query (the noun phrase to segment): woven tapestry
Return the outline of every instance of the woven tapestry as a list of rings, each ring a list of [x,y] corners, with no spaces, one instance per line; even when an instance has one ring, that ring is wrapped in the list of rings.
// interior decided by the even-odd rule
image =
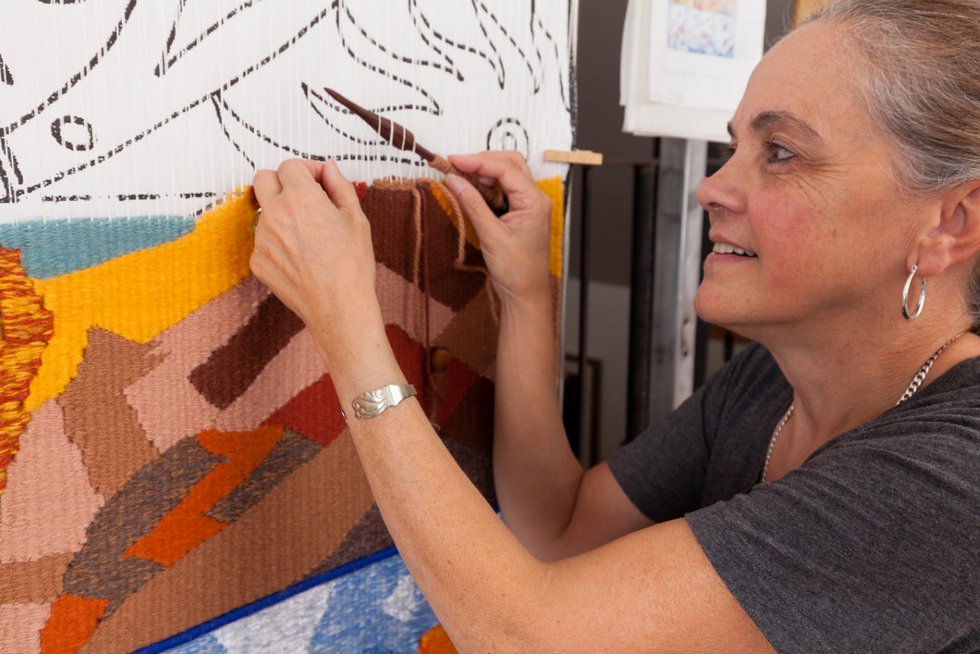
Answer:
[[[2,491],[0,503],[0,637],[6,652],[124,652],[159,643],[176,645],[231,620],[322,583],[321,596],[357,595],[330,612],[327,600],[294,599],[308,609],[311,601],[322,609],[316,616],[296,610],[287,622],[263,620],[265,638],[300,623],[313,651],[334,651],[343,638],[379,636],[415,646],[436,621],[400,564],[377,557],[391,546],[342,419],[329,375],[302,323],[247,271],[256,208],[250,193],[242,193],[207,211],[184,235],[89,266],[51,272],[45,253],[79,248],[78,225],[58,222],[8,226],[0,237],[2,345]],[[435,181],[357,185],[376,245],[378,292],[390,341],[402,367],[450,452],[492,503],[489,463],[497,305],[473,232],[446,189]],[[124,224],[103,226],[98,241],[114,249],[113,239],[158,238]],[[561,243],[561,181],[540,183],[554,198],[555,243]],[[552,264],[558,283],[560,247]],[[344,582],[336,571],[361,574]],[[379,621],[392,623],[387,629],[365,627]]]
[[[356,186],[371,223],[377,258],[377,288],[395,355],[446,446],[488,500],[494,501],[489,465],[497,310],[475,234],[442,184],[416,153],[396,148],[325,91],[328,87],[413,131],[417,143],[443,155],[501,148],[520,152],[552,201],[552,272],[557,300],[562,270],[564,165],[544,162],[543,151],[573,147],[575,0],[314,0],[21,0],[0,2],[0,431],[0,654],[155,652],[443,652],[451,647],[394,549],[380,518],[339,411],[329,373],[302,323],[248,272],[256,207],[249,186],[256,171],[295,157],[335,161]]]

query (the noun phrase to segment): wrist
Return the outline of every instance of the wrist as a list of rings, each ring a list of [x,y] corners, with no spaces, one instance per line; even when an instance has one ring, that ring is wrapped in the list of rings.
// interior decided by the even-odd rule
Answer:
[[[362,393],[389,384],[402,384],[407,383],[389,343],[379,308],[349,311],[336,315],[334,320],[325,320],[310,326],[319,351],[329,373],[339,399],[345,410],[349,409],[352,399]]]
[[[391,384],[404,385],[409,383],[393,355],[388,347],[388,353],[371,353],[329,370],[330,375],[341,407],[349,416],[353,415],[351,410],[354,400],[367,393]]]
[[[364,420],[375,418],[388,409],[397,406],[401,402],[417,395],[417,390],[413,385],[405,384],[386,384],[357,395],[351,404],[353,418]],[[341,413],[346,423],[350,424],[350,418],[346,409],[342,407]]]
[[[535,313],[533,314],[544,313],[551,317],[553,299],[550,278],[546,284],[536,284],[523,289],[518,293],[500,295],[501,309],[503,314],[512,313],[520,314]]]

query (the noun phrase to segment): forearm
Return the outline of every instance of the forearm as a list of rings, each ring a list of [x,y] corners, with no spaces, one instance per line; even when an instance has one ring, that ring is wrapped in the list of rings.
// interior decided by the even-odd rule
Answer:
[[[493,457],[496,492],[505,522],[531,552],[543,559],[554,558],[559,540],[571,518],[583,470],[571,449],[563,428],[557,392],[557,346],[555,342],[550,296],[545,291],[537,297],[505,302],[502,311],[496,368],[495,429]]]
[[[415,399],[410,399],[372,419],[350,418],[350,432],[384,518],[410,569],[440,617],[467,651],[519,651],[508,639],[527,635],[527,626],[537,623],[549,567],[533,558],[504,526],[445,449]],[[256,246],[249,261],[253,271],[283,302],[303,319],[321,352],[341,404],[350,412],[352,398],[366,391],[405,380],[388,341],[375,292],[374,257],[369,224],[353,187],[333,164],[289,160],[276,171],[259,171],[254,186],[264,214],[256,227]],[[520,205],[518,194],[513,196],[514,207]]]
[[[496,367],[494,466],[496,489],[504,520],[532,553],[546,560],[560,555],[562,537],[573,514],[583,472],[566,440],[558,404],[556,347],[551,306],[549,256],[552,204],[534,183],[529,168],[517,153],[489,153],[479,156],[452,158],[461,171],[486,179],[497,179],[507,195],[512,210],[499,218],[493,215],[475,189],[459,177],[449,176],[446,181],[478,233],[484,259],[501,300],[502,312]]]
[[[367,421],[350,416],[349,429],[385,523],[417,583],[462,651],[504,651],[507,636],[521,634],[534,610],[532,598],[541,592],[545,566],[528,554],[496,516],[490,506],[462,472],[431,427],[416,399],[409,399]],[[389,383],[404,383],[404,377],[380,330],[374,330],[344,357],[350,364],[334,358],[331,371],[340,401],[350,415],[351,400],[361,392]]]

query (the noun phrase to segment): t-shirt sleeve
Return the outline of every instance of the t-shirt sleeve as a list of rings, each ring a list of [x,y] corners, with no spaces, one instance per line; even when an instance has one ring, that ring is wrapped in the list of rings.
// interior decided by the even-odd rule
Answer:
[[[977,428],[947,423],[922,422],[872,439],[856,439],[824,450],[780,480],[689,514],[686,519],[705,553],[734,596],[779,652],[980,652],[980,502]]]
[[[712,460],[720,425],[744,430],[744,423],[764,425],[767,418],[756,415],[754,407],[768,405],[772,395],[784,392],[786,386],[769,354],[760,346],[753,344],[730,361],[667,418],[645,431],[635,439],[618,450],[608,461],[611,472],[625,493],[642,513],[657,522],[675,519],[700,507],[705,499],[708,470],[733,467],[728,460]],[[745,474],[756,478],[759,470],[753,469]]]
[[[698,507],[707,453],[703,437],[702,417],[705,394],[703,387],[679,407],[667,420],[652,428],[648,429],[635,439],[618,450],[608,461],[611,472],[632,502],[648,517],[656,522],[672,519]]]

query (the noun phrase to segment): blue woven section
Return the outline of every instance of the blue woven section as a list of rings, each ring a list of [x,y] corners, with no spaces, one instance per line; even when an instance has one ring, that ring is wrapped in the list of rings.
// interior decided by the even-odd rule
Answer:
[[[437,620],[406,569],[401,557],[385,560],[337,580],[331,591],[329,604],[309,642],[308,650],[311,654],[322,653],[349,652],[355,654],[418,654],[420,636],[437,624]],[[244,650],[235,650],[233,654],[244,654]]]
[[[191,231],[195,225],[195,217],[155,216],[106,219],[92,219],[82,218],[69,220],[37,221],[0,225],[0,247],[17,249],[21,251],[22,264],[30,277],[41,279],[61,275],[92,266],[124,254],[169,242]]]
[[[292,651],[329,653],[416,654],[420,637],[438,621],[412,580],[401,558],[392,547],[376,554],[307,580],[166,640],[139,650],[139,654],[147,654],[167,651],[173,654],[243,654]]]
[[[181,647],[179,650],[182,654],[229,654],[227,649],[211,634],[206,634]]]

